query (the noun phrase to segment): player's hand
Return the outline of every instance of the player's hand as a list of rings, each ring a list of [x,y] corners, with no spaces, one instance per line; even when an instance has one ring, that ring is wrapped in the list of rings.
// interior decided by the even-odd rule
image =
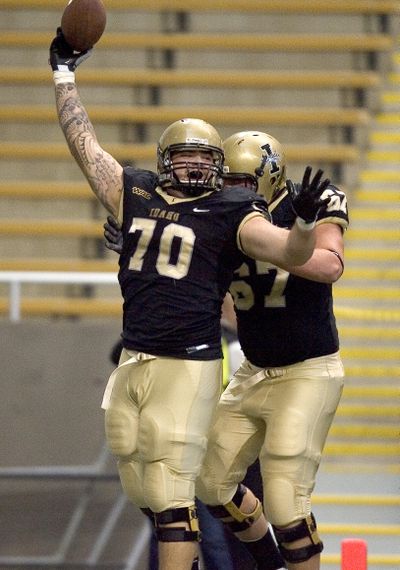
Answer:
[[[304,173],[302,183],[294,183],[290,180],[285,181],[291,199],[293,212],[306,223],[310,224],[316,221],[320,209],[329,202],[329,197],[321,199],[322,194],[330,184],[330,179],[321,180],[323,172],[320,168],[310,181],[312,168],[307,166]]]
[[[103,226],[104,230],[105,244],[107,248],[117,253],[121,254],[123,246],[123,237],[120,224],[118,222],[113,216],[108,216],[107,221]]]
[[[53,70],[54,71],[74,71],[78,66],[81,63],[91,55],[92,48],[79,52],[73,49],[67,42],[60,27],[58,27],[56,36],[53,40],[50,46],[50,50],[49,63]]]

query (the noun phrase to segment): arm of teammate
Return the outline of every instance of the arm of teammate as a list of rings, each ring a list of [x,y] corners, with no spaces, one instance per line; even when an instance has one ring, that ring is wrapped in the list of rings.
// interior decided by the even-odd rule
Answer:
[[[284,268],[290,266],[304,265],[312,255],[315,244],[315,229],[307,230],[300,228],[296,223],[290,231],[275,226],[260,216],[252,218],[244,224],[240,230],[240,241],[243,252],[250,257],[261,261],[265,261]]]
[[[234,307],[234,303],[231,295],[228,291],[225,296],[222,306],[221,323],[228,329],[236,333],[237,331],[237,324],[236,315]]]
[[[106,222],[103,226],[104,230],[105,246],[109,249],[119,254],[123,253],[122,252],[123,246],[123,236],[120,224],[117,219],[112,216],[108,216]]]
[[[75,52],[66,41],[59,27],[57,33],[51,44],[49,62],[53,70],[53,76],[55,84],[55,94],[57,111],[60,125],[71,153],[87,179],[96,196],[107,210],[117,217],[123,188],[123,168],[116,160],[99,145],[93,126],[80,99],[76,85],[74,72],[77,66],[90,56],[91,50],[86,50],[82,52]]]
[[[304,264],[300,266],[289,266],[284,268],[292,274],[314,281],[325,283],[334,283],[340,278],[344,270],[344,244],[342,228],[338,224],[332,223],[324,223],[316,226],[316,242],[313,254],[309,260]]]
[[[344,247],[343,232],[348,222],[346,200],[344,193],[331,184],[324,193],[324,197],[328,199],[325,208],[325,215],[317,222],[316,233],[316,245],[312,256],[308,262],[301,266],[286,267],[285,269],[295,275],[311,280],[326,283],[334,283],[340,278],[344,270]],[[292,197],[297,195],[301,185],[295,184],[291,181],[287,179],[287,187]],[[310,175],[309,166],[304,173],[306,177]],[[340,221],[334,221],[338,217]],[[333,216],[333,220],[328,219]]]
[[[327,203],[328,199],[322,199],[321,196],[330,183],[328,179],[321,181],[323,172],[319,170],[311,180],[311,167],[307,167],[301,184],[288,188],[292,203],[293,209],[297,216],[296,221],[290,231],[274,226],[260,216],[250,218],[240,229],[239,239],[244,253],[253,258],[270,262],[284,268],[291,266],[297,266],[305,264],[312,256],[316,242],[316,236],[315,221],[322,206]]]

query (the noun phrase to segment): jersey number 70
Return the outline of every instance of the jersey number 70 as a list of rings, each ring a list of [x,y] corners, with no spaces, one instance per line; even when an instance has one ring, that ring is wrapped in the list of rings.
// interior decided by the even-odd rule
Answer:
[[[175,279],[183,279],[188,273],[193,253],[196,236],[191,228],[173,223],[164,226],[159,242],[159,249],[155,266],[158,274]],[[157,221],[145,218],[133,218],[132,224],[129,233],[139,232],[139,235],[136,249],[130,260],[129,269],[138,271],[142,270],[143,263],[150,243],[153,237]],[[172,245],[175,240],[179,240],[180,244],[179,253],[175,261],[171,263],[172,255]]]

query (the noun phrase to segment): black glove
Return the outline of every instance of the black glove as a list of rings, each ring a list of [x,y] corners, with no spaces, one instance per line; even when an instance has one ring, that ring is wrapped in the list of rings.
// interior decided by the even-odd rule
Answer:
[[[103,225],[104,229],[105,244],[107,248],[120,254],[122,253],[123,243],[123,237],[120,224],[118,222],[113,216],[107,216],[107,222]]]
[[[292,204],[292,208],[297,216],[307,223],[311,223],[316,221],[319,210],[329,202],[329,197],[321,199],[322,194],[330,184],[330,180],[326,179],[321,182],[323,172],[320,168],[310,182],[312,168],[307,166],[304,173],[303,179],[301,184],[293,182],[287,179],[286,184]]]
[[[50,50],[49,63],[53,70],[54,71],[74,71],[78,66],[81,63],[91,55],[92,48],[79,52],[73,49],[67,42],[60,27],[58,27],[56,36],[53,40],[50,46]]]

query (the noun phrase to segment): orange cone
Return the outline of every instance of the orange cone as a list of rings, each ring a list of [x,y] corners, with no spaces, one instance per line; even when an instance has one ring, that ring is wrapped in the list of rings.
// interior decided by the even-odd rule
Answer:
[[[344,539],[341,543],[341,570],[367,570],[367,542],[361,539]]]

